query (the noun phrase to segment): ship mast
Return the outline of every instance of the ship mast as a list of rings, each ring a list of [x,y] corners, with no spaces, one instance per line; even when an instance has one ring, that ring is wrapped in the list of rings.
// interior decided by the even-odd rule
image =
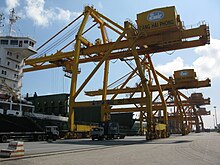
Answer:
[[[1,27],[5,26],[4,25],[2,21],[6,18],[4,18],[4,14],[2,13],[0,13],[0,28],[2,28]],[[1,30],[1,29],[0,30],[0,35],[2,33]]]
[[[16,21],[21,17],[19,17],[15,15],[15,11],[14,8],[10,10],[9,21],[9,36],[12,36],[12,26],[15,22],[16,24]]]

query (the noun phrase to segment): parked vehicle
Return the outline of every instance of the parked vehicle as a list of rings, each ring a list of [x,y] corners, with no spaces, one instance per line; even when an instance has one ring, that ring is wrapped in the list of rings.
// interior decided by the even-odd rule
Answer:
[[[38,125],[30,118],[26,117],[22,117],[11,115],[6,115],[0,114],[0,142],[4,142],[3,143],[8,141],[8,139],[25,139],[37,141],[41,141],[49,139],[55,140],[56,139],[59,137],[59,132],[57,126],[48,126],[44,129],[43,129]]]
[[[59,131],[57,126],[46,126],[45,129],[46,140],[51,140],[55,141],[60,138],[60,136]]]
[[[119,124],[116,122],[101,122],[98,127],[92,129],[91,134],[91,136],[92,140],[99,139],[97,140],[102,140],[106,139],[104,140],[113,139],[118,139],[118,138],[122,139],[126,136],[125,135],[120,133],[119,130]]]

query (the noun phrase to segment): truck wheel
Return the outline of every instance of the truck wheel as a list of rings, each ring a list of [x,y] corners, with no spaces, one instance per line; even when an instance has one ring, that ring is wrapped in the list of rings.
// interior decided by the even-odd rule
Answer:
[[[118,138],[123,139],[125,138],[125,135],[119,135],[121,136]]]
[[[38,135],[37,137],[37,141],[42,141],[43,139],[42,135]]]
[[[56,141],[57,140],[56,136],[53,136],[53,141]]]
[[[7,136],[6,135],[2,135],[0,138],[0,140],[2,143],[6,143],[7,141]]]
[[[47,136],[45,135],[43,135],[43,141],[47,141]]]

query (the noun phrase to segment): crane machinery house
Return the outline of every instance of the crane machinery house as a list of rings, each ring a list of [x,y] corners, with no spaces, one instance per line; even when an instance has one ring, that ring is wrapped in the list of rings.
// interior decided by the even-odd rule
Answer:
[[[156,33],[165,31],[168,29],[176,30],[182,27],[180,19],[180,16],[178,15],[174,6],[170,6],[172,7],[161,8],[148,11],[141,13],[137,15],[137,21],[138,29],[144,32],[149,35],[155,34]]]

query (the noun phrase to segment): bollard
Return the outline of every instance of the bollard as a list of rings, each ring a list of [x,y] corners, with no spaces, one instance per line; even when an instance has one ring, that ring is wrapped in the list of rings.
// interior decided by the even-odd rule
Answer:
[[[3,157],[8,157],[6,158],[15,157],[24,156],[24,142],[18,141],[11,141],[9,144],[7,149],[2,149],[0,153],[0,156]]]

